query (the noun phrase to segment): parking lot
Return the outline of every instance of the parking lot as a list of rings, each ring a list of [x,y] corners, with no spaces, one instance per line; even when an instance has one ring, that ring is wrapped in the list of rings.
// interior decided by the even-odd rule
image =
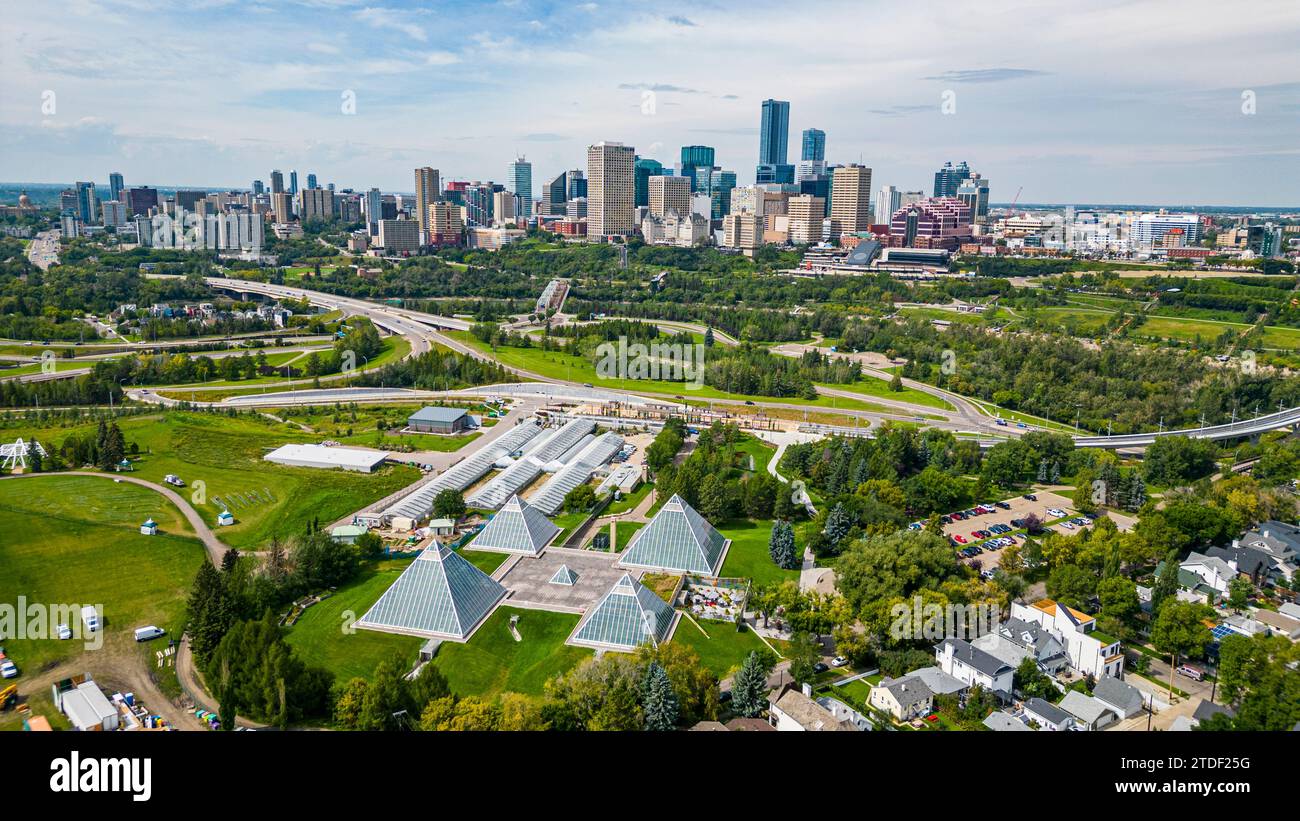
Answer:
[[[1020,520],[1032,513],[1046,525],[1065,519],[1065,523],[1055,524],[1045,527],[1045,533],[1054,532],[1069,534],[1077,533],[1088,525],[1069,524],[1069,519],[1079,515],[1065,496],[1049,491],[1030,491],[1028,495],[1035,496],[1033,500],[1018,496],[1001,500],[1007,507],[995,507],[994,512],[973,515],[963,520],[955,519],[943,526],[944,535],[954,542],[954,549],[959,551],[972,546],[979,546],[983,550],[979,554],[961,558],[978,560],[985,571],[997,568],[1002,547],[993,547],[987,543],[990,539],[1011,538],[1018,544],[1023,543],[1024,535],[1023,529],[1011,524],[1012,520]],[[975,537],[974,531],[989,530],[995,525],[1003,525],[1010,529],[1009,533]],[[1054,515],[1050,510],[1064,511],[1065,516]]]

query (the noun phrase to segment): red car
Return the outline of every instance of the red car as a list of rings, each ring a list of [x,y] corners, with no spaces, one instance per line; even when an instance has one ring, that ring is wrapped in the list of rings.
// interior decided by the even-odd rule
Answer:
[[[959,535],[954,535],[953,537],[955,541],[956,541],[960,544],[966,544],[966,540],[963,536]]]

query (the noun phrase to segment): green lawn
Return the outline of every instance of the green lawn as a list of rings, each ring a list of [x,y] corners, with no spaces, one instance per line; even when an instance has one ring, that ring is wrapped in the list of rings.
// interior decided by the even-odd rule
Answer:
[[[735,624],[717,621],[700,620],[697,625],[683,615],[672,637],[671,642],[691,647],[698,653],[703,665],[720,678],[727,677],[752,651],[771,652],[765,643],[746,626],[737,632]]]
[[[952,405],[942,398],[914,388],[904,387],[900,392],[891,390],[889,381],[870,375],[863,375],[857,382],[846,384],[828,384],[824,386],[868,396],[888,399],[945,410],[953,410]],[[823,383],[817,383],[820,388]]]
[[[21,595],[29,605],[54,605],[71,607],[53,617],[77,631],[80,605],[103,605],[104,644],[134,652],[133,628],[152,623],[178,635],[189,587],[206,554],[200,542],[191,536],[180,513],[156,492],[143,487],[92,477],[50,475],[0,480],[0,601],[14,606]],[[5,650],[24,674],[35,674],[48,665],[88,652],[81,639],[5,638]],[[161,526],[158,536],[140,534],[139,525],[150,516]]]
[[[286,639],[304,662],[331,670],[340,684],[354,677],[369,677],[380,662],[399,656],[405,664],[413,664],[424,639],[348,627],[352,622],[362,617],[409,564],[409,560],[388,560],[379,563],[376,569],[364,571],[360,577],[339,590],[332,596],[306,610],[293,627],[288,630]]]
[[[217,498],[228,499],[237,524],[219,529],[222,541],[239,548],[260,549],[273,535],[288,536],[301,532],[313,517],[323,524],[335,521],[415,481],[419,476],[417,469],[392,465],[372,474],[277,465],[262,459],[266,452],[288,442],[317,442],[321,438],[256,415],[227,416],[207,413],[167,412],[162,414],[123,418],[118,421],[129,447],[133,443],[140,449],[132,475],[159,483],[169,472],[189,483],[182,491],[212,527],[222,507]],[[41,440],[48,447],[73,433],[93,435],[94,426],[89,424],[78,427],[42,430],[18,429],[17,435]],[[203,482],[202,495],[196,483]]]
[[[742,577],[751,578],[755,585],[780,583],[791,580],[798,582],[799,570],[784,570],[773,563],[768,551],[768,544],[771,533],[772,521],[732,520],[717,529],[732,540],[720,574],[725,577]]]
[[[652,490],[654,483],[644,482],[630,494],[625,494],[622,499],[611,502],[604,512],[608,515],[615,515],[627,512],[636,508]]]
[[[647,524],[647,522],[620,521],[616,527],[616,552],[622,552],[630,543],[635,534]],[[590,549],[597,533],[593,533],[582,547]],[[608,534],[609,530],[607,525],[600,532]]]
[[[545,682],[567,671],[592,654],[591,650],[565,645],[565,641],[580,620],[578,615],[501,606],[497,609],[466,643],[443,642],[433,663],[447,678],[452,691],[459,696],[492,696],[505,692],[515,692],[533,695],[542,695]],[[509,631],[510,616],[520,616],[517,628],[523,641],[516,641]]]
[[[490,575],[508,558],[510,554],[492,551],[474,550],[471,542],[467,549],[461,549],[459,552],[461,556],[485,573]]]

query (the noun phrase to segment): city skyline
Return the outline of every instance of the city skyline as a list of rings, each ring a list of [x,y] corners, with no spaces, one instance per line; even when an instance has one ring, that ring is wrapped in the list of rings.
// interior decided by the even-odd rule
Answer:
[[[819,34],[816,49],[759,31],[762,14],[736,19],[729,4],[669,7],[656,14],[610,4],[565,5],[525,0],[459,10],[453,19],[408,3],[368,4],[346,0],[303,0],[274,9],[210,0],[180,9],[150,1],[83,3],[96,17],[13,9],[0,41],[7,93],[0,101],[0,178],[18,183],[107,182],[108,171],[121,171],[130,183],[246,188],[273,169],[309,169],[340,188],[409,191],[412,167],[439,167],[444,179],[498,180],[511,157],[527,154],[539,180],[582,164],[587,145],[616,140],[671,168],[684,144],[714,145],[719,168],[736,172],[741,186],[754,180],[763,99],[790,100],[789,139],[812,127],[827,132],[828,164],[864,163],[878,184],[924,189],[939,163],[963,158],[994,182],[991,200],[1034,202],[1212,202],[1223,205],[1286,204],[1275,180],[1300,177],[1300,151],[1295,140],[1300,91],[1294,46],[1300,23],[1294,4],[1279,2],[1249,18],[1224,17],[1212,28],[1189,21],[1210,11],[1208,3],[1152,2],[1035,9],[1024,20],[1039,36],[1012,38],[991,15],[948,4],[945,13],[979,51],[928,49],[932,11],[831,3],[805,14],[838,21]],[[871,19],[872,47],[864,57],[855,20]],[[1247,69],[1230,54],[1247,43],[1253,58]],[[241,43],[241,61],[222,61],[232,43]],[[1159,21],[1161,37],[1149,38],[1143,21]],[[186,71],[187,60],[224,68]],[[350,92],[355,114],[343,114]],[[97,47],[107,37],[120,47]],[[416,82],[432,72],[437,83]]]

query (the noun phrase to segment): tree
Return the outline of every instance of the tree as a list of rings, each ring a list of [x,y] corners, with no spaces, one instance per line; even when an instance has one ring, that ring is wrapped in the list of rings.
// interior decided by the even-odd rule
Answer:
[[[769,553],[772,560],[777,566],[786,569],[796,569],[801,563],[796,553],[794,532],[790,523],[783,520],[777,520],[773,526],[769,542]]]
[[[904,390],[904,387],[901,379],[898,373],[895,373],[892,377],[889,384],[889,389],[893,392],[900,392]]]
[[[1027,655],[1022,659],[1013,676],[1013,687],[1026,699],[1036,697],[1049,701],[1054,701],[1062,695],[1052,683],[1051,679],[1039,667],[1033,655]]]
[[[715,335],[712,327],[708,326],[704,335],[703,343],[707,349],[714,346],[715,342]]]
[[[1151,600],[1153,613],[1158,613],[1164,601],[1175,595],[1178,589],[1178,573],[1179,569],[1178,550],[1170,550],[1166,557],[1163,566],[1155,584],[1152,589],[1152,596]]]
[[[1052,570],[1046,582],[1048,596],[1070,607],[1082,608],[1095,592],[1097,583],[1095,575],[1073,564],[1064,564]]]
[[[651,731],[668,731],[674,729],[679,717],[679,705],[666,671],[656,663],[651,662],[646,669],[642,690],[642,708],[644,713],[645,729]]]
[[[751,651],[732,680],[732,692],[731,708],[738,716],[750,718],[757,717],[767,708],[767,681],[774,667],[770,655],[762,655],[756,651]]]
[[[585,483],[576,487],[567,493],[564,499],[564,507],[566,511],[575,513],[588,511],[596,502],[596,496],[595,489],[589,484]]]
[[[454,488],[445,488],[436,494],[433,503],[433,515],[437,518],[444,518],[457,519],[465,514],[467,507],[462,492]]]
[[[1213,609],[1204,605],[1172,599],[1163,604],[1160,608],[1151,629],[1151,643],[1159,651],[1170,656],[1170,697],[1172,698],[1174,669],[1178,666],[1178,659],[1202,654],[1205,648],[1214,638],[1203,622],[1207,618],[1213,616]]]
[[[1134,625],[1141,610],[1140,602],[1135,583],[1125,577],[1115,576],[1102,580],[1098,586],[1097,591],[1101,604],[1101,616],[1104,621],[1123,627],[1125,633]]]
[[[204,561],[195,577],[187,604],[187,632],[189,636],[191,651],[200,667],[205,665],[218,645],[236,621],[234,605],[230,598],[222,576],[209,562]]]
[[[852,517],[844,507],[843,503],[836,503],[827,516],[823,531],[833,546],[837,544],[847,535],[853,524]]]
[[[811,681],[815,674],[814,666],[821,660],[822,646],[815,636],[806,632],[799,632],[792,636],[788,657],[790,661],[790,674],[799,683],[806,683]]]
[[[1241,611],[1245,609],[1248,603],[1249,597],[1254,589],[1253,585],[1244,577],[1238,576],[1230,580],[1228,587],[1228,591],[1229,595],[1228,600],[1230,606],[1237,611]]]

